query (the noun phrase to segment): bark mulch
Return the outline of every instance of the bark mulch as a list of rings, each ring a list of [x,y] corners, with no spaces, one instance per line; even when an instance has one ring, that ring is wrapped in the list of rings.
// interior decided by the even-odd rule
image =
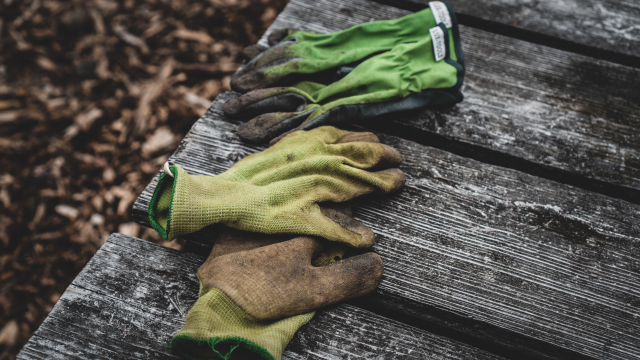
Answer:
[[[229,89],[230,76],[242,62],[241,48],[255,42],[285,5],[283,0],[0,0],[0,360],[13,359],[47,315],[65,289],[109,235],[117,231],[159,243],[164,243],[154,232],[140,227],[129,219],[131,206],[136,197],[157,172],[185,134],[219,92]],[[182,244],[173,242],[163,244],[180,250]]]

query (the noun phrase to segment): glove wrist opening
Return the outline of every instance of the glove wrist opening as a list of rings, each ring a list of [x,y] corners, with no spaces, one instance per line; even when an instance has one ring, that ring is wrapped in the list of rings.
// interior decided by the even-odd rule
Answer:
[[[265,349],[248,340],[241,337],[222,338],[218,337],[204,339],[200,339],[187,335],[176,335],[167,348],[179,354],[186,359],[215,359],[234,360],[238,359],[275,360],[275,358]]]
[[[173,198],[178,180],[178,172],[175,166],[170,167],[171,174],[163,173],[159,179],[153,195],[150,201],[148,211],[149,215],[148,219],[153,229],[159,233],[163,239],[168,240],[168,235],[170,231]]]
[[[311,319],[315,312],[295,316],[273,321],[259,321],[248,315],[226,295],[223,291],[216,288],[209,288],[202,291],[198,299],[187,315],[185,324],[181,331],[176,334],[168,347],[177,354],[188,359],[215,359],[234,360],[239,359],[280,360],[282,352],[297,330]]]

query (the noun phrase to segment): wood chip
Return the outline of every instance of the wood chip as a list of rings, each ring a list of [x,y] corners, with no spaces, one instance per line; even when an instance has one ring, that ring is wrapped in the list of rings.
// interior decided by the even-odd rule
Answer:
[[[13,25],[17,28],[21,26],[25,21],[27,21],[32,18],[32,17],[41,5],[41,1],[39,0],[33,0],[28,8],[24,11],[13,21]]]
[[[90,9],[89,11],[89,15],[90,15],[94,23],[94,28],[96,32],[97,35],[102,36],[105,34],[105,27],[104,20],[100,12],[95,9]]]
[[[105,183],[108,184],[113,183],[116,177],[116,173],[114,169],[111,167],[106,167],[103,172],[102,174],[102,178]]]
[[[55,63],[48,58],[43,56],[41,56],[36,59],[36,64],[41,68],[48,71],[56,71],[58,68]]]
[[[132,206],[136,198],[136,195],[135,195],[131,192],[121,198],[118,204],[117,209],[117,214],[121,216],[123,216],[130,213],[131,209]]]
[[[18,335],[19,329],[17,321],[13,320],[7,322],[0,332],[0,343],[8,347],[13,346],[16,342]]]
[[[185,29],[179,29],[174,31],[168,36],[177,38],[185,40],[191,40],[196,41],[203,44],[209,45],[214,43],[215,41],[210,35],[203,31],[196,31]]]
[[[155,35],[165,29],[167,25],[164,21],[159,21],[161,22],[156,22],[154,23],[145,30],[142,36],[143,39],[147,39],[154,36]]]
[[[112,29],[117,36],[122,40],[127,43],[134,46],[138,47],[143,54],[149,54],[150,50],[144,40],[128,32],[126,28],[120,23],[117,23],[112,26]]]
[[[21,111],[17,110],[13,110],[11,111],[6,111],[0,112],[0,123],[7,123],[15,121],[19,116]]]
[[[156,153],[161,150],[169,148],[174,146],[179,139],[169,128],[165,127],[160,127],[155,131],[153,135],[149,137],[147,141],[142,145],[142,153],[147,157],[152,155]]]
[[[55,210],[58,214],[66,217],[72,220],[75,220],[79,213],[80,212],[76,209],[70,206],[62,204],[55,206]]]
[[[205,109],[206,110],[211,104],[211,100],[202,97],[194,93],[190,92],[185,92],[184,91],[183,96],[189,103],[200,107]]]
[[[119,225],[118,228],[118,232],[134,237],[137,237],[139,233],[141,228],[140,225],[134,222],[130,222],[128,223],[124,223]]]
[[[103,111],[96,107],[91,106],[83,112],[77,115],[74,119],[74,125],[72,125],[65,130],[64,139],[69,140],[76,136],[80,131],[87,131],[91,126],[95,120],[103,116]]]
[[[40,203],[36,209],[36,211],[34,217],[30,223],[28,225],[30,229],[34,230],[43,217],[46,213],[46,206],[44,203]]]
[[[174,60],[170,58],[163,63],[157,76],[143,87],[142,93],[134,117],[134,134],[142,134],[149,128],[147,123],[152,113],[151,104],[162,92],[170,76],[174,69]]]
[[[21,105],[20,101],[12,99],[10,100],[0,100],[0,110],[4,110],[14,108],[19,108]]]
[[[9,33],[16,43],[17,45],[17,49],[21,51],[26,51],[32,49],[32,46],[24,40],[23,36],[17,31],[13,25],[9,26]]]
[[[38,234],[32,236],[32,240],[36,241],[41,240],[49,241],[52,240],[57,240],[64,237],[65,235],[66,234],[62,231],[56,231],[54,232],[50,232]]]
[[[102,158],[94,156],[89,154],[83,153],[78,153],[78,152],[73,154],[74,158],[78,159],[79,160],[88,165],[89,165],[102,168],[108,166],[108,164],[106,160]]]

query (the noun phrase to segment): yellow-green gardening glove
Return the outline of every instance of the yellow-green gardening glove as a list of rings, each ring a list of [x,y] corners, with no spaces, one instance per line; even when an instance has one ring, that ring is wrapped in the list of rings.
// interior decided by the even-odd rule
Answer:
[[[378,286],[383,270],[382,260],[375,253],[369,253],[342,260],[345,249],[344,245],[306,237],[280,242],[283,238],[228,229],[220,234],[210,256],[197,272],[201,287],[199,298],[188,314],[184,328],[173,337],[170,347],[177,353],[189,359],[260,359],[279,360],[282,352],[297,330],[311,319],[315,313],[315,309],[371,292]]]
[[[149,206],[149,221],[164,239],[172,239],[217,223],[241,230],[270,234],[281,233],[318,236],[329,240],[342,242],[354,247],[370,247],[374,241],[374,236],[370,229],[353,219],[320,206],[324,202],[341,203],[369,193],[389,193],[397,190],[404,184],[405,174],[396,168],[402,160],[400,155],[395,149],[380,143],[376,136],[370,133],[354,133],[327,126],[308,131],[295,132],[285,137],[273,146],[261,152],[246,157],[222,174],[215,176],[203,176],[189,175],[182,167],[173,166],[160,177]]]

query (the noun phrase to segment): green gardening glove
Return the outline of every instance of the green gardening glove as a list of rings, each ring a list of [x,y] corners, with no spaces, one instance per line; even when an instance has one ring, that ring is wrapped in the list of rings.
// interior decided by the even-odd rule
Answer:
[[[238,134],[243,140],[254,143],[262,143],[293,130],[309,129],[323,125],[338,125],[400,111],[454,104],[462,100],[461,88],[463,77],[462,55],[455,18],[451,12],[451,29],[442,23],[427,30],[429,34],[419,39],[398,44],[389,50],[368,58],[360,63],[341,79],[327,85],[311,81],[303,81],[288,87],[278,87],[255,90],[226,102],[223,108],[226,115],[253,119],[238,127]],[[264,79],[263,75],[257,73],[256,78]],[[298,62],[290,61],[279,67]]]
[[[271,47],[261,52],[232,76],[231,83],[232,89],[239,92],[246,92],[262,88],[287,85],[311,79],[314,75],[326,76],[326,71],[334,72],[341,67],[356,64],[372,56],[389,50],[399,44],[416,42],[430,36],[429,29],[442,22],[451,29],[456,18],[447,2],[434,1],[429,3],[430,7],[421,11],[396,19],[363,23],[344,30],[328,34],[320,34],[313,32],[290,29],[278,30],[269,35],[268,40]],[[252,46],[248,52],[254,55],[256,47]]]
[[[192,176],[180,167],[173,166],[160,177],[149,205],[149,221],[164,239],[170,239],[194,232],[208,225],[219,223],[236,229],[270,234],[281,233],[319,236],[329,240],[342,242],[355,247],[368,247],[373,244],[374,236],[371,230],[353,219],[320,206],[324,202],[344,202],[368,193],[389,193],[397,190],[404,184],[405,176],[397,167],[401,161],[401,156],[395,149],[378,143],[377,137],[370,133],[353,133],[332,127],[322,127],[306,132],[297,132],[285,137],[275,145],[261,152],[246,157],[222,174],[215,176]]]
[[[189,312],[183,329],[174,336],[170,346],[173,351],[189,359],[260,359],[279,360],[282,352],[297,330],[314,316],[315,309],[369,293],[377,287],[382,275],[383,265],[378,255],[369,253],[342,260],[345,248],[339,244],[328,245],[326,241],[304,237],[282,242],[281,238],[226,229],[217,239],[210,256],[197,272],[201,288],[198,300]]]

